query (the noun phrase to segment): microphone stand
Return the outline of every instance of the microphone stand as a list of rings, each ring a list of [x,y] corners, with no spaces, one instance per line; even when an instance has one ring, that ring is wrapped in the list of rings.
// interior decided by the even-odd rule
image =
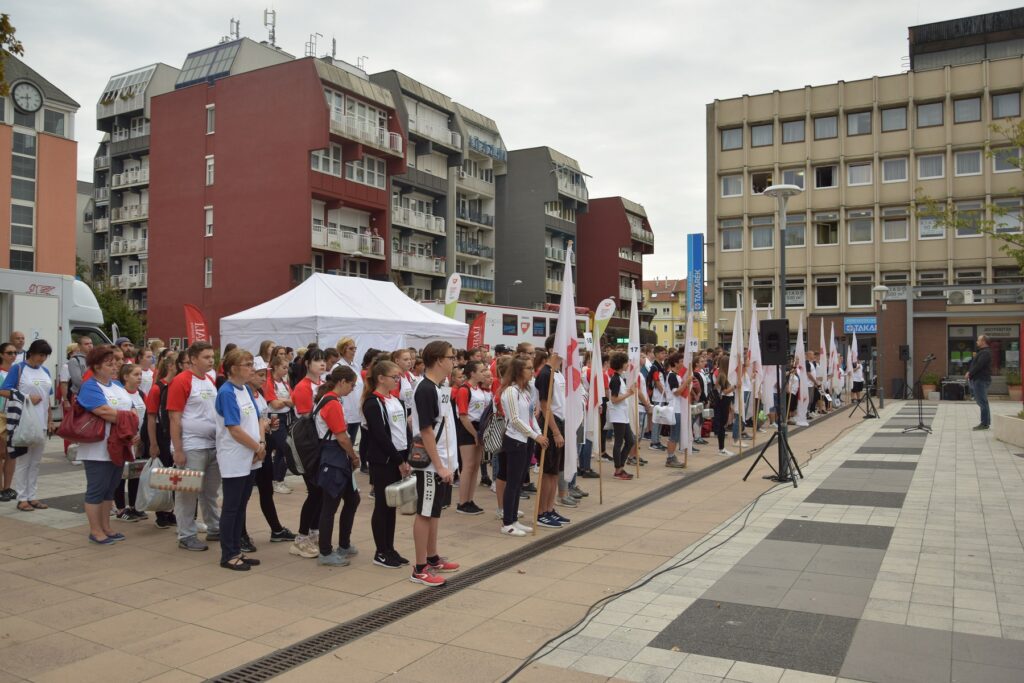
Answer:
[[[932,432],[931,428],[925,425],[923,419],[923,390],[921,387],[921,381],[924,375],[927,371],[930,364],[935,358],[932,354],[924,358],[924,366],[920,374],[917,379],[915,387],[918,391],[918,412],[919,422],[917,426],[907,428],[903,430],[904,434],[916,431],[922,431],[931,434]]]

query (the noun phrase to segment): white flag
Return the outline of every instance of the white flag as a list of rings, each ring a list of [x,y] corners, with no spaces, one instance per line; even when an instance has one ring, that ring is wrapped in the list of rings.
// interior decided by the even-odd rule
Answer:
[[[760,348],[757,314],[757,306],[755,301],[752,311],[747,350],[747,375],[750,381],[751,393],[751,399],[746,403],[745,419],[757,418],[753,414],[755,401],[753,397],[758,397],[763,378],[763,372]]]
[[[625,374],[629,388],[634,387],[639,377],[639,372],[642,367],[638,309],[635,285],[631,284],[632,297],[630,314],[628,352],[629,359],[628,368]],[[632,405],[635,399],[630,398],[629,402],[633,410],[636,410]]]
[[[834,323],[832,323],[830,330],[829,367],[831,394],[837,393],[840,389],[841,375],[840,359],[836,345],[836,341]]]
[[[804,332],[803,315],[801,314],[795,353],[797,388],[797,406],[796,425],[801,426],[807,426],[807,415],[810,385],[806,367],[806,356],[804,344]]]
[[[690,413],[690,390],[694,379],[692,371],[693,359],[692,345],[694,340],[693,333],[693,311],[687,313],[686,331],[682,364],[682,368],[677,368],[677,372],[683,392],[681,398],[680,420],[681,424],[679,449],[686,454],[692,454],[693,438],[693,419]]]
[[[816,377],[822,384],[822,390],[827,392],[829,389],[829,364],[830,360],[826,344],[826,340],[824,326],[824,319],[820,319],[820,343],[816,373]]]
[[[731,385],[736,388],[734,395],[734,407],[738,410],[742,401],[743,369],[745,357],[743,349],[742,326],[742,307],[735,314],[728,370],[728,379]]]
[[[577,472],[577,430],[582,421],[583,401],[583,392],[581,368],[581,357],[577,335],[575,315],[575,303],[572,272],[572,244],[567,247],[561,299],[553,349],[562,359],[562,370],[565,380],[564,412],[565,416],[563,435],[565,452],[565,475]],[[553,375],[548,391],[555,391]]]

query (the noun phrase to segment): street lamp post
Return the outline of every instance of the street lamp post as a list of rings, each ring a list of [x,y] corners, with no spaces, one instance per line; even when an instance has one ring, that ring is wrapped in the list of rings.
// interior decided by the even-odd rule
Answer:
[[[889,289],[887,286],[879,284],[873,287],[872,291],[876,307],[876,339],[877,355],[876,386],[878,397],[879,408],[884,408],[884,378],[882,378],[882,335],[881,312],[885,310],[885,302]]]
[[[523,284],[523,280],[515,279],[511,284],[506,287],[506,305],[511,306],[511,288]]]

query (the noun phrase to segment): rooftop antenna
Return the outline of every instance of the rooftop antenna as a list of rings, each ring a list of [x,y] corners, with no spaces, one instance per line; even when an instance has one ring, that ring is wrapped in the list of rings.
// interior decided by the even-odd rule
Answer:
[[[357,67],[365,72],[365,64],[369,57],[364,55],[357,58]]]
[[[310,57],[316,57],[317,37],[323,37],[322,33],[314,33],[310,34],[309,41],[305,45],[305,56]]]
[[[269,28],[269,44],[276,47],[276,10],[270,9],[265,9],[263,15],[264,26]]]
[[[239,19],[235,18],[231,18],[229,25],[229,36],[235,40],[239,39],[240,35],[240,23]]]
[[[332,42],[331,55],[332,59],[336,59],[336,54],[337,42],[335,37],[332,37]]]

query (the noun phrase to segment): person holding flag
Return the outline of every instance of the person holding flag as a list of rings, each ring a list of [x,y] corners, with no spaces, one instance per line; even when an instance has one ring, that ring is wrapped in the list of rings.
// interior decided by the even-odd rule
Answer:
[[[801,314],[796,344],[795,357],[797,407],[796,426],[808,426],[807,414],[810,396],[810,381],[808,375],[807,363],[804,345],[804,330],[803,317]]]
[[[727,369],[729,385],[736,389],[733,398],[733,411],[735,415],[733,423],[733,444],[740,452],[747,444],[741,440],[745,412],[744,403],[744,387],[746,375],[745,360],[746,356],[743,349],[742,324],[742,310],[738,310],[734,317],[734,326]]]
[[[864,372],[863,365],[859,362],[856,331],[854,332],[852,342],[848,350],[848,371],[852,379],[851,400],[858,401],[862,399],[862,393],[864,389]]]
[[[752,311],[748,342],[746,353],[747,360],[746,373],[750,386],[750,396],[746,404],[746,418],[750,420],[754,435],[758,429],[758,405],[763,375],[757,315],[756,301]]]

